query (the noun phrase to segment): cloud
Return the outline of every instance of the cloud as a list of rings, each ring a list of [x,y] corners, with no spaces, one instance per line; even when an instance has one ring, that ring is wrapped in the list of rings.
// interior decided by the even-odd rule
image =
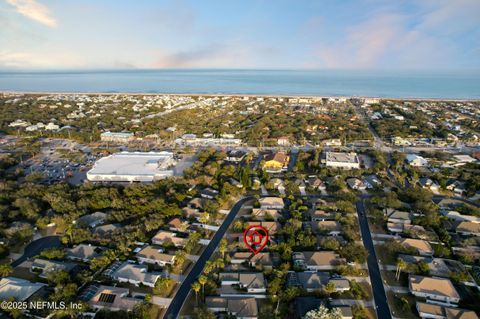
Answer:
[[[313,46],[312,53],[313,58],[306,62],[308,67],[349,68],[432,68],[449,66],[466,66],[479,64],[471,59],[472,54],[467,52],[468,45],[461,40],[468,36],[473,40],[478,29],[477,13],[480,8],[480,2],[476,0],[466,0],[450,1],[436,0],[422,2],[422,9],[414,12],[398,10],[391,8],[379,8],[376,12],[368,14],[362,21],[348,26],[342,32],[338,32],[339,36],[329,43],[319,41]]]
[[[227,67],[246,67],[252,65],[251,56],[251,49],[246,46],[210,44],[212,45],[209,45],[189,50],[180,51],[169,53],[156,53],[155,61],[152,66],[156,68],[187,68],[191,67],[196,68],[207,68],[212,67],[216,68]]]
[[[37,52],[35,53],[22,51],[0,50],[0,68],[10,69],[47,68],[57,68],[60,66],[67,66],[75,68],[78,67],[85,67],[86,65],[83,57],[75,52],[67,51],[45,52]]]
[[[33,20],[49,27],[56,27],[57,23],[55,19],[51,14],[49,9],[44,5],[39,3],[34,0],[6,0],[10,5],[14,6],[17,12]]]

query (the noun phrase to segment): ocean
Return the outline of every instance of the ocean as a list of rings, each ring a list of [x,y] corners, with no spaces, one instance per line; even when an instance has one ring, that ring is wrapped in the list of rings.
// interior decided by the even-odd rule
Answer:
[[[93,92],[114,93],[118,92],[133,93],[171,93],[279,95],[319,96],[358,96],[404,98],[469,99],[480,99],[480,70],[446,71],[377,71],[355,70],[262,70],[184,69],[134,70],[38,71],[0,71],[0,91],[43,92]]]

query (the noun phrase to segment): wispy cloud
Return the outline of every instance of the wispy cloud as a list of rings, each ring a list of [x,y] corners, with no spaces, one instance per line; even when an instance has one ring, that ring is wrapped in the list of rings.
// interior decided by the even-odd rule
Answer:
[[[15,7],[16,11],[24,16],[33,20],[49,27],[56,27],[57,23],[55,19],[51,14],[49,9],[44,4],[39,3],[35,0],[6,0],[9,4]]]
[[[163,68],[186,68],[191,67],[195,68],[199,67],[204,68],[215,67],[213,68],[226,67],[231,67],[236,65],[240,67],[247,67],[252,65],[251,54],[251,50],[249,47],[240,45],[224,45],[213,44],[189,50],[179,51],[168,53],[156,53],[155,61],[152,67]]]

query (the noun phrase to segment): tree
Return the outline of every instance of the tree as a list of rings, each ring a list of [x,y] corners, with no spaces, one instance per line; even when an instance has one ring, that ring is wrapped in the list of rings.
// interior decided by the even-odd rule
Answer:
[[[327,294],[331,294],[335,292],[336,292],[336,288],[334,282],[330,281],[325,285],[325,292],[329,293]]]
[[[191,285],[193,291],[195,292],[196,296],[196,304],[198,307],[198,293],[199,293],[201,288],[201,284],[197,281],[193,283],[192,286]]]
[[[204,298],[205,294],[205,284],[207,283],[208,279],[206,276],[202,275],[200,275],[198,279],[198,281],[201,285],[202,287],[202,295]]]
[[[219,246],[219,250],[222,255],[222,258],[225,258],[225,252],[227,251],[228,247],[228,241],[224,238],[220,241]]]
[[[401,273],[407,266],[406,262],[403,259],[399,258],[398,257],[396,264],[396,275],[395,277],[398,282]]]
[[[0,277],[6,277],[10,275],[13,271],[12,265],[4,263],[6,264],[0,264]]]
[[[166,295],[170,290],[171,287],[174,283],[173,279],[166,277],[162,277],[158,279],[156,283],[155,282],[154,294],[164,296],[166,297]]]
[[[338,308],[333,308],[329,310],[329,309],[324,306],[326,305],[321,304],[318,309],[310,310],[312,311],[307,312],[303,318],[304,319],[340,319],[343,317],[340,309]]]
[[[49,259],[61,259],[65,256],[65,252],[63,249],[59,248],[50,248],[43,250],[40,254],[40,256]]]

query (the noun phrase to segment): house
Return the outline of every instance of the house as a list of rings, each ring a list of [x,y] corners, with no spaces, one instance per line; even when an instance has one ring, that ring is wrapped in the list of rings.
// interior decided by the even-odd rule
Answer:
[[[250,258],[249,259],[249,264],[251,267],[255,267],[260,266],[264,269],[271,269],[275,266],[279,264],[280,258],[278,254],[279,253],[264,252],[260,252],[256,254],[251,254]]]
[[[324,221],[329,220],[335,220],[336,213],[334,212],[327,212],[323,210],[315,210],[313,211],[309,211],[309,216],[310,214],[311,221],[316,222]]]
[[[87,262],[91,261],[92,259],[100,256],[104,250],[104,248],[96,246],[83,244],[79,244],[70,249],[67,249],[66,256],[66,258],[73,260]]]
[[[307,182],[310,186],[311,187],[317,190],[326,190],[326,186],[324,182],[321,179],[314,175],[308,177]]]
[[[265,161],[263,167],[263,169],[267,171],[268,172],[279,172],[286,169],[288,165],[289,161],[289,156],[284,152],[279,151],[279,152],[274,153],[266,155],[264,159]]]
[[[455,193],[461,195],[466,192],[465,182],[464,184],[464,182],[453,179],[449,179],[446,184],[446,189]]]
[[[308,292],[320,292],[324,289],[327,284],[331,283],[335,286],[336,292],[340,292],[347,291],[351,288],[348,280],[344,278],[331,278],[330,273],[328,272],[314,272],[310,271],[304,272],[299,272],[289,271],[287,275],[287,287],[298,287],[303,289]]]
[[[235,272],[237,273],[220,273],[219,278],[222,286],[237,285],[242,289],[246,289],[248,293],[266,293],[266,284],[263,273],[241,273]]]
[[[382,184],[380,179],[375,175],[367,175],[369,176],[365,176],[364,180],[365,186],[366,184],[367,189],[373,189],[371,188],[381,187]]]
[[[143,265],[133,264],[128,262],[124,262],[112,273],[111,277],[115,280],[121,282],[125,282],[133,284],[138,287],[140,284],[151,287],[154,287],[156,282],[161,276],[159,273],[149,273],[147,265]]]
[[[330,274],[327,272],[299,272],[289,271],[287,275],[287,287],[298,287],[303,289],[307,292],[321,292],[323,288],[328,282],[330,278]]]
[[[250,260],[251,256],[252,256],[252,252],[236,252],[232,254],[231,257],[230,263],[233,264],[240,264],[245,263]]]
[[[390,232],[399,233],[404,231],[405,229],[405,225],[410,225],[411,223],[411,217],[410,213],[391,209],[387,209],[387,227]]]
[[[345,259],[339,257],[339,255],[332,251],[317,251],[313,252],[296,252],[292,253],[293,264],[298,267],[313,271],[326,270],[331,270],[340,265],[345,263]]]
[[[206,297],[205,304],[207,309],[215,313],[226,313],[229,315],[239,319],[258,319],[258,307],[255,298],[235,298],[213,297]]]
[[[48,273],[62,271],[69,273],[72,272],[76,267],[77,269],[77,264],[69,262],[63,262],[59,261],[36,258],[32,263],[30,268],[32,272],[40,272],[40,278],[47,278]]]
[[[419,183],[422,188],[429,189],[433,191],[437,191],[441,188],[440,187],[436,182],[431,179],[427,177],[423,177],[419,179]]]
[[[79,218],[76,222],[77,223],[81,225],[85,225],[91,228],[95,228],[95,227],[104,223],[107,217],[107,214],[100,212],[96,212],[91,214],[85,215]]]
[[[182,216],[187,219],[191,219],[192,218],[198,220],[201,216],[201,214],[198,209],[196,209],[189,207],[186,207],[182,208]]]
[[[217,197],[219,193],[218,191],[212,188],[208,187],[199,192],[199,193],[202,198],[209,199],[213,199]]]
[[[459,308],[447,307],[435,304],[422,302],[416,302],[416,308],[419,314],[422,319],[478,319],[478,317],[474,311]]]
[[[259,199],[258,199],[260,206],[261,209],[273,209],[282,210],[284,207],[284,202],[282,198],[278,197],[263,197]]]
[[[100,134],[101,141],[110,142],[119,142],[123,143],[131,141],[134,139],[134,134],[129,132],[104,132]]]
[[[94,234],[100,236],[105,236],[115,232],[116,231],[122,228],[119,224],[108,224],[104,225],[95,227]]]
[[[326,152],[325,157],[325,161],[326,167],[338,168],[347,169],[360,169],[360,163],[359,158],[356,153],[352,152],[351,153],[333,152]]]
[[[441,213],[449,219],[453,221],[457,221],[459,222],[466,221],[476,223],[480,223],[480,217],[475,216],[471,215],[465,215],[453,210],[440,210]]]
[[[311,222],[312,229],[314,233],[320,233],[325,235],[336,236],[340,235],[342,232],[342,227],[340,223],[337,221],[327,220],[325,221],[315,222]]]
[[[149,245],[147,245],[139,251],[136,255],[137,259],[138,259],[139,263],[156,264],[160,266],[173,265],[175,259],[175,255],[163,253],[163,249]]]
[[[263,209],[253,208],[252,211],[251,217],[255,218],[259,220],[275,220],[275,221],[282,218],[282,216],[278,210],[270,209]]]
[[[460,300],[460,296],[450,280],[443,278],[433,278],[421,276],[413,275],[409,275],[409,292],[418,297],[429,299],[435,301],[443,302],[447,304],[457,304]]]
[[[425,167],[428,165],[428,161],[424,158],[418,155],[414,154],[407,154],[406,159],[407,163],[412,166],[417,167]]]
[[[168,222],[169,230],[173,231],[184,232],[189,226],[190,225],[186,222],[184,222],[178,218],[174,218]]]
[[[176,237],[177,234],[169,231],[160,230],[157,233],[152,239],[152,243],[156,245],[161,245],[170,243],[174,245],[176,247],[184,247],[188,241],[188,239],[184,238]]]
[[[462,221],[457,225],[456,229],[456,233],[466,236],[480,236],[480,223],[466,221]]]
[[[229,150],[228,152],[227,150],[225,161],[231,162],[234,163],[238,163],[242,161],[245,157],[247,153],[248,152],[246,152],[242,150]]]
[[[87,301],[88,303],[94,310],[107,309],[110,311],[130,311],[134,309],[135,305],[141,302],[141,300],[137,298],[130,297],[129,288],[124,288],[108,286],[100,285],[102,286],[90,286],[87,290],[89,291],[90,295],[93,294],[90,300]]]
[[[432,256],[433,254],[433,249],[429,243],[429,242],[419,239],[405,238],[401,240],[400,239],[400,244],[406,248],[410,249],[414,249],[419,255],[424,256]]]
[[[289,137],[283,136],[285,137],[279,137],[277,140],[277,145],[282,146],[288,146],[290,145],[290,141]]]
[[[346,182],[351,189],[358,190],[366,190],[367,187],[366,186],[363,181],[357,178],[350,178],[346,179]]]
[[[315,309],[318,309],[322,302],[322,300],[318,298],[310,296],[306,297],[296,297],[294,301],[294,317],[295,319],[299,319],[303,318],[306,314],[308,312]]]
[[[5,277],[0,280],[0,300],[7,300],[13,298],[17,301],[24,301],[35,295],[40,293],[40,290],[47,285],[42,283],[34,283],[24,279],[13,277]]]
[[[266,229],[266,232],[267,230],[269,236],[273,236],[274,235],[281,229],[281,225],[279,222],[271,221],[261,221],[259,222],[251,221],[246,223],[249,226],[255,225],[259,225]]]
[[[207,201],[206,199],[195,197],[197,198],[193,198],[188,202],[187,206],[193,209],[199,209],[203,210]]]

